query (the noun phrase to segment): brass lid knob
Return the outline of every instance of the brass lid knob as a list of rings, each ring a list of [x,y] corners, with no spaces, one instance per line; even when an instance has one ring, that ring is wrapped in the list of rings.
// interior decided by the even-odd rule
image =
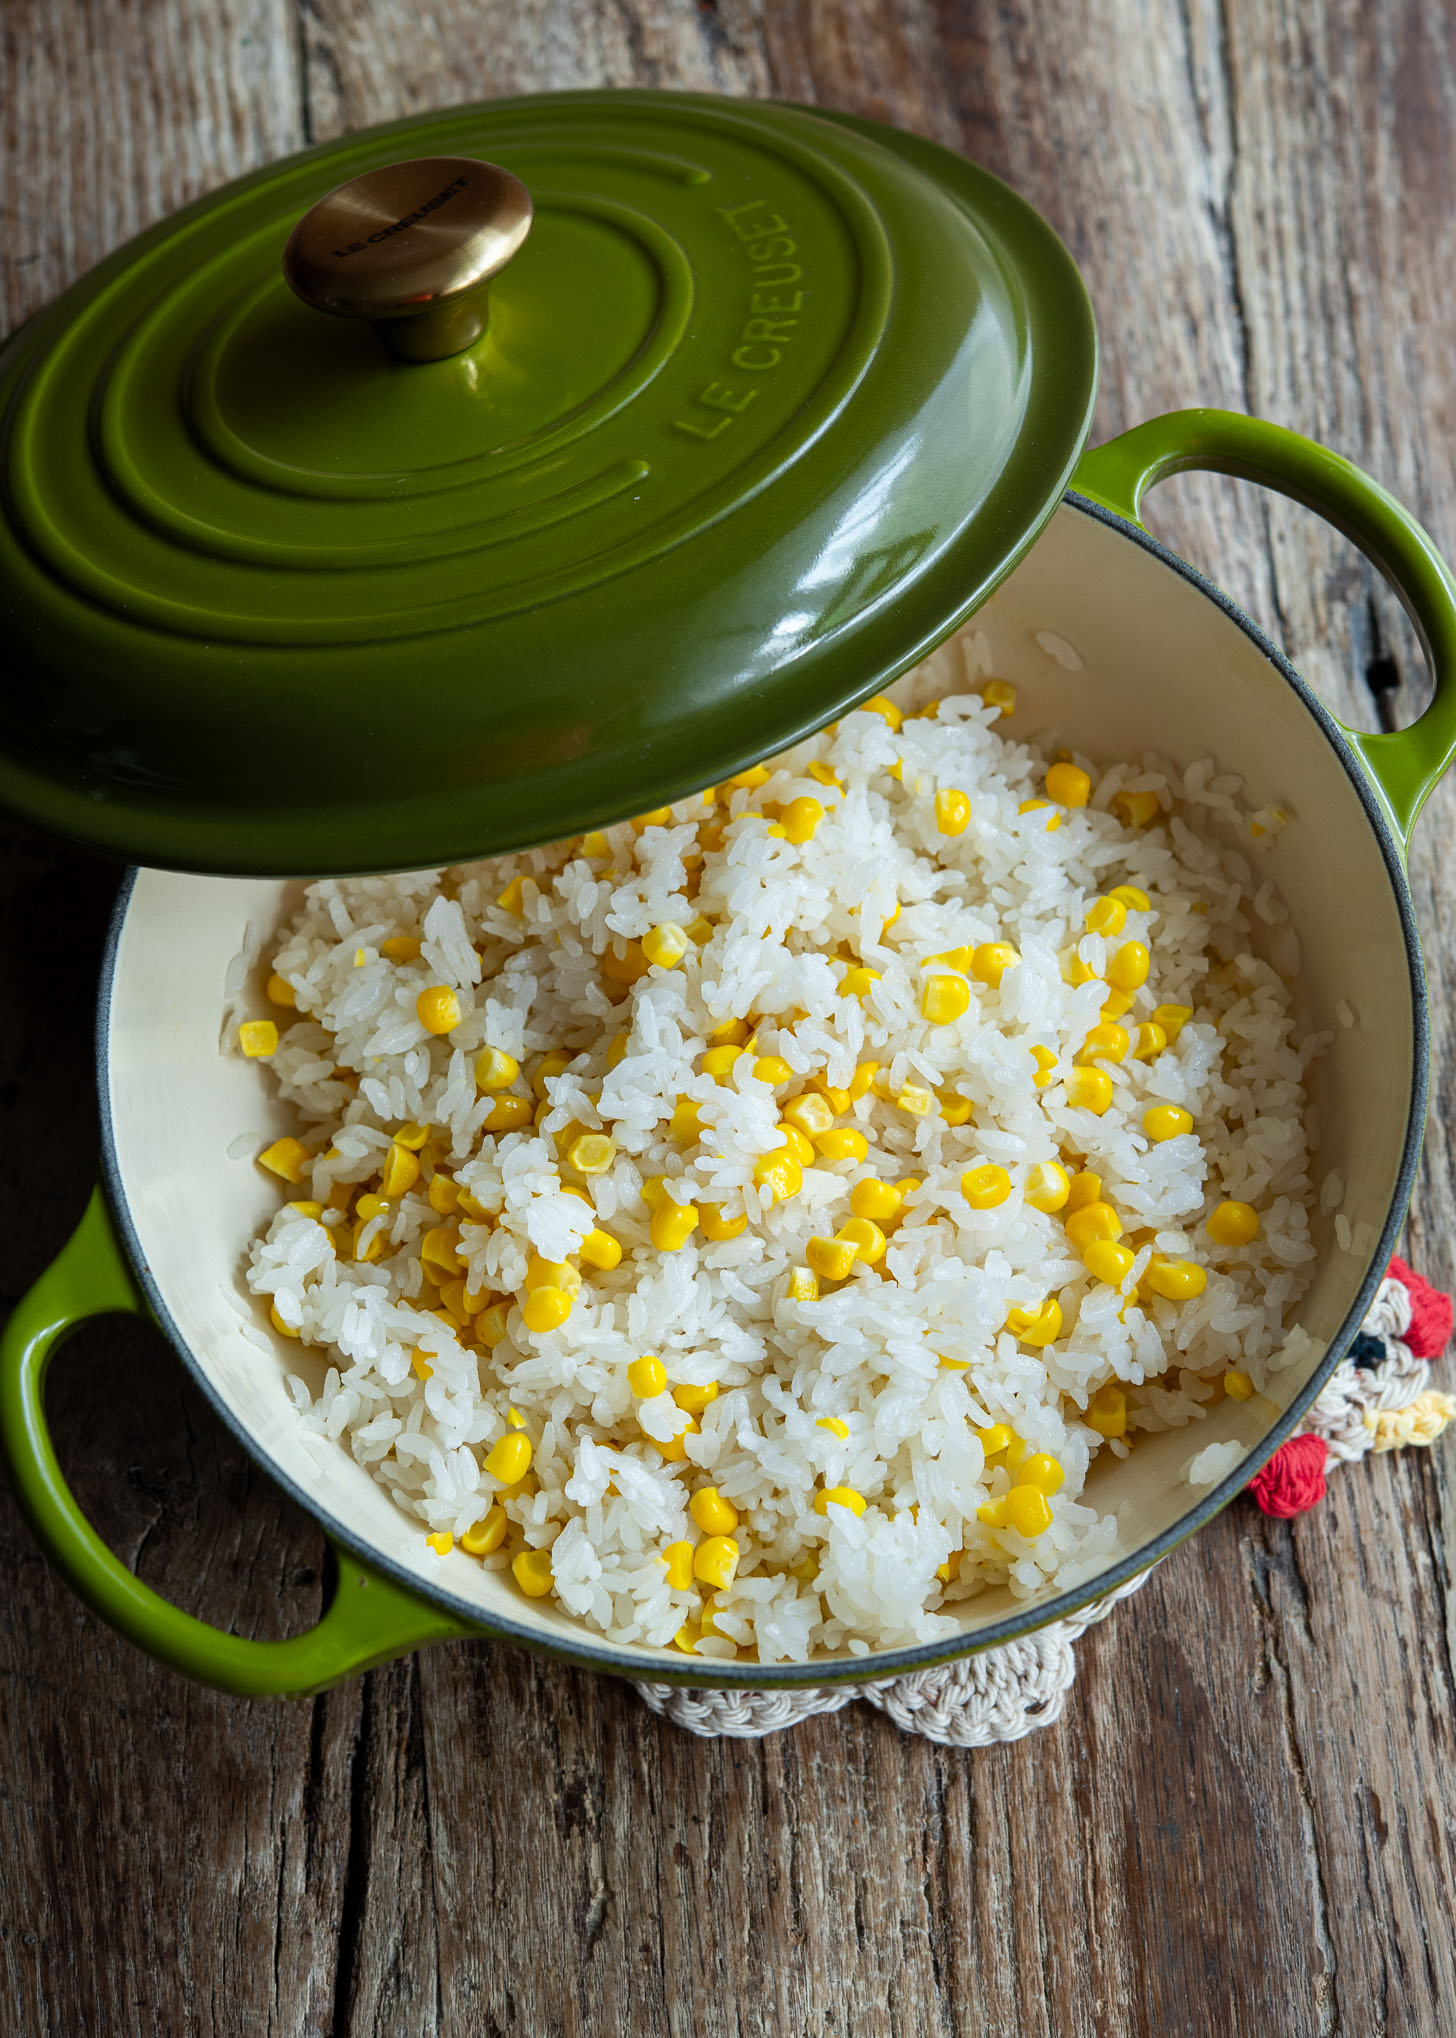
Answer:
[[[486,328],[488,281],[518,251],[532,223],[532,201],[524,185],[501,167],[472,158],[412,159],[371,171],[336,188],[312,207],[293,230],[282,258],[285,278],[299,297],[319,311],[369,320],[395,357],[413,362],[441,359],[469,347]]]

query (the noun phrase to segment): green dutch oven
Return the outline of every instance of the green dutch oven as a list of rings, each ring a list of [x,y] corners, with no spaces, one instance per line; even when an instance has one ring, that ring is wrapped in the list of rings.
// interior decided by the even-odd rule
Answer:
[[[1085,453],[1097,369],[1093,322],[1077,271],[1046,225],[998,181],[926,141],[796,107],[646,93],[576,93],[455,109],[311,150],[231,186],[129,244],[19,333],[0,359],[0,597],[10,662],[0,695],[0,800],[48,828],[130,860],[104,965],[98,1040],[105,1181],[68,1246],[16,1309],[0,1348],[0,1438],[20,1501],[50,1558],[97,1613],[162,1661],[233,1691],[311,1692],[430,1639],[487,1633],[642,1679],[764,1686],[883,1678],[1008,1640],[1111,1590],[1210,1518],[1291,1432],[1357,1331],[1403,1222],[1426,1107],[1426,995],[1403,858],[1411,826],[1456,745],[1456,584],[1422,530],[1376,483],[1337,456],[1274,426],[1204,409],[1171,414]],[[1301,1005],[1333,1038],[1315,1076],[1320,1174],[1343,1180],[1342,1208],[1317,1219],[1317,1273],[1298,1313],[1311,1353],[1254,1403],[1223,1402],[1198,1432],[1245,1455],[1211,1492],[1186,1484],[1187,1433],[1145,1437],[1127,1460],[1097,1464],[1087,1493],[1120,1527],[1115,1562],[1027,1601],[993,1591],[957,1609],[958,1632],[934,1646],[791,1665],[709,1662],[605,1641],[457,1551],[442,1560],[345,1449],[304,1430],[284,1383],[298,1350],[264,1349],[238,1266],[274,1199],[235,1147],[283,1125],[253,1066],[216,1052],[225,974],[250,922],[266,928],[289,910],[297,874],[416,868],[538,843],[663,804],[786,746],[889,683],[973,616],[1019,696],[1018,733],[1051,728],[1092,755],[1212,756],[1290,817],[1266,855],[1302,948]],[[44,1370],[59,1339],[88,1316],[148,1313],[251,1452],[326,1527],[338,1557],[332,1600],[311,1634],[269,1645],[223,1634],[165,1604],[105,1549],[65,1486],[45,1427]],[[1324,513],[1382,569],[1414,618],[1436,682],[1426,715],[1396,736],[1342,730],[1248,618],[1140,526],[1145,489],[1186,467],[1251,477]]]

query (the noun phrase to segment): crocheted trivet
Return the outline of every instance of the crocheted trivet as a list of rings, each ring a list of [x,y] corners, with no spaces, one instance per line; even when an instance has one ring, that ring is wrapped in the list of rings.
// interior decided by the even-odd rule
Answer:
[[[878,1708],[904,1730],[953,1746],[974,1747],[1016,1740],[1059,1719],[1075,1676],[1074,1641],[1146,1581],[1146,1571],[1086,1609],[1001,1647],[947,1665],[886,1682],[769,1692],[714,1691],[641,1683],[636,1687],[650,1709],[700,1737],[758,1738],[814,1715],[835,1712],[859,1698]],[[1370,1452],[1430,1443],[1456,1415],[1456,1397],[1427,1386],[1428,1363],[1452,1336],[1453,1303],[1397,1258],[1391,1264],[1349,1353],[1309,1409],[1300,1433],[1286,1440],[1248,1489],[1265,1513],[1287,1519],[1323,1498],[1327,1473]]]

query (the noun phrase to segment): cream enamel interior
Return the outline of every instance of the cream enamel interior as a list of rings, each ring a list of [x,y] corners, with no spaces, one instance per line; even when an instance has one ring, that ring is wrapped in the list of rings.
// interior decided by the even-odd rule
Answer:
[[[1251,804],[1280,803],[1292,818],[1260,860],[1287,900],[1303,947],[1300,1005],[1313,1024],[1334,1034],[1314,1085],[1321,1132],[1314,1179],[1341,1171],[1353,1244],[1340,1250],[1330,1221],[1318,1222],[1319,1272],[1298,1315],[1322,1354],[1353,1306],[1398,1193],[1412,1094],[1416,1016],[1399,904],[1374,828],[1325,732],[1254,641],[1197,586],[1124,533],[1067,503],[1023,564],[976,620],[990,637],[998,670],[1020,688],[1015,734],[1052,731],[1100,759],[1155,749],[1186,762],[1209,755],[1244,776]],[[203,879],[145,870],[138,877],[119,939],[110,1007],[108,1109],[119,1186],[148,1275],[201,1374],[257,1452],[324,1516],[402,1573],[499,1623],[647,1675],[666,1667],[655,1653],[608,1643],[458,1551],[441,1561],[425,1548],[422,1525],[404,1515],[345,1449],[305,1433],[283,1384],[285,1372],[307,1370],[307,1353],[272,1334],[240,1278],[248,1238],[278,1202],[276,1190],[236,1145],[255,1153],[286,1124],[259,1066],[218,1052],[224,978],[250,920],[267,930],[287,911],[292,888],[279,882]],[[1089,1493],[1116,1512],[1129,1557],[1171,1531],[1205,1496],[1181,1476],[1195,1449],[1230,1438],[1253,1450],[1307,1384],[1312,1367],[1277,1376],[1278,1401],[1225,1402],[1198,1427],[1138,1441],[1128,1461],[1099,1463]],[[1009,1614],[1033,1615],[1065,1591],[1063,1584],[1032,1603],[988,1593],[963,1610],[966,1645]],[[240,1333],[238,1302],[277,1348],[273,1360]],[[696,1683],[733,1682],[732,1667],[703,1663]],[[1336,1018],[1342,1000],[1356,1015],[1353,1028]],[[860,1675],[876,1670],[870,1657],[853,1659]]]

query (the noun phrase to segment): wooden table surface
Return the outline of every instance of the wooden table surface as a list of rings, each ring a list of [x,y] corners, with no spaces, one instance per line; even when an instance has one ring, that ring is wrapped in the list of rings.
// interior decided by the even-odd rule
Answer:
[[[1321,1508],[1287,1526],[1236,1503],[1087,1642],[1064,1722],[1011,1748],[964,1754],[906,1738],[863,1706],[760,1743],[702,1743],[653,1720],[626,1688],[486,1645],[442,1647],[308,1703],[249,1705],[186,1685],[119,1642],[56,1583],[0,1490],[0,2033],[6,2038],[365,2035],[1005,2034],[1445,2034],[1456,2028],[1452,1607],[1454,1445],[1344,1471]],[[8,0],[0,19],[0,327],[11,326],[129,235],[201,192],[311,140],[443,103],[558,86],[638,83],[821,102],[916,128],[1007,176],[1065,236],[1092,289],[1105,355],[1098,435],[1190,401],[1249,409],[1313,434],[1369,467],[1456,554],[1456,49],[1442,0],[982,0],[802,0]],[[109,1323],[78,1335],[55,1366],[51,1405],[68,1472],[100,1528],[146,1579],[196,1613],[261,1637],[302,1629],[319,1607],[322,1540],[224,1433],[158,1338]],[[0,864],[8,932],[0,984],[5,1297],[19,1296],[77,1219],[96,1165],[90,1009],[114,870],[11,828]],[[1408,719],[1424,696],[1420,654],[1372,572],[1311,516],[1231,483],[1185,480],[1159,491],[1153,526],[1242,600],[1349,722]],[[1435,1101],[1408,1251],[1438,1284],[1456,1286],[1447,1114],[1456,1067],[1442,987],[1456,972],[1456,880],[1444,877],[1456,792],[1448,786],[1426,812],[1411,869],[1435,990]]]

